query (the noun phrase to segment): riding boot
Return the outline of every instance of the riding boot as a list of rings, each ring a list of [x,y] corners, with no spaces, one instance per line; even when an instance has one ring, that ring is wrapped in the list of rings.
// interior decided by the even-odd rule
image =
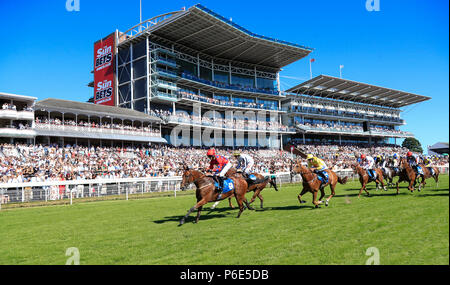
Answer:
[[[218,176],[218,180],[219,186],[218,192],[221,193],[223,191],[223,187],[224,177],[222,177]]]

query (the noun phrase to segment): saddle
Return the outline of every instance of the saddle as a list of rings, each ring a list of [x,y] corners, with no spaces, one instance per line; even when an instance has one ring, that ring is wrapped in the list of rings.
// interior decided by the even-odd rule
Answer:
[[[234,190],[234,182],[231,178],[219,177],[214,177],[214,185],[217,191],[221,192],[223,194],[227,193],[230,191]]]

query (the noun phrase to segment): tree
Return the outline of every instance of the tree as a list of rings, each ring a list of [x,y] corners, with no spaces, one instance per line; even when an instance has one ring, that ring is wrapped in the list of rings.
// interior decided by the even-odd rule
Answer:
[[[423,150],[420,142],[415,138],[407,138],[403,141],[402,146],[403,147],[404,147],[411,151],[422,153],[423,153]]]

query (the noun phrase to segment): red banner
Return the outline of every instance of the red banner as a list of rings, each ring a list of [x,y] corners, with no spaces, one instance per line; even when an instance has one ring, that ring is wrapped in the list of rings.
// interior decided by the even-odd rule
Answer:
[[[114,58],[115,48],[115,32],[107,37],[99,41],[94,44],[94,103],[104,105],[115,106],[115,96],[114,92],[115,72]]]

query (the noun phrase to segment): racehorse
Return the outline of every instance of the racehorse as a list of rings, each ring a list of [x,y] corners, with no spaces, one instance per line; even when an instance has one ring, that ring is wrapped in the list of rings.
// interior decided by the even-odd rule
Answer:
[[[315,206],[315,208],[319,208],[319,204],[321,204],[322,200],[325,195],[324,188],[329,185],[331,190],[331,195],[327,199],[325,205],[328,206],[330,200],[335,194],[335,188],[337,183],[344,184],[347,182],[348,177],[341,178],[334,172],[328,169],[324,170],[328,173],[329,178],[327,183],[321,187],[322,182],[319,180],[318,175],[306,166],[302,165],[300,161],[296,161],[298,162],[293,166],[291,164],[291,172],[296,174],[300,174],[302,177],[303,188],[301,192],[298,196],[299,203],[306,203],[301,198],[305,193],[310,192],[313,194],[313,203]],[[319,189],[321,193],[320,197],[317,201],[317,196]]]
[[[238,219],[240,217],[244,209],[244,202],[249,210],[254,210],[249,204],[245,196],[248,186],[247,182],[243,178],[235,177],[230,177],[234,183],[234,190],[221,194],[216,190],[214,178],[210,176],[208,176],[197,170],[190,169],[185,166],[180,189],[184,190],[189,184],[193,183],[196,187],[196,194],[197,202],[180,221],[179,226],[183,225],[185,221],[193,210],[198,210],[196,219],[196,223],[198,223],[201,213],[203,205],[207,204],[207,203],[225,199],[233,195],[235,196],[240,210],[237,217]]]
[[[404,181],[409,183],[408,188],[411,192],[413,192],[415,187],[417,175],[413,168],[408,163],[405,158],[401,158],[400,161],[400,167],[399,178],[397,182],[396,181],[397,195],[399,192],[399,183]]]
[[[419,192],[423,186],[424,188],[426,184],[426,179],[433,178],[435,181],[437,185],[439,176],[440,173],[438,168],[436,167],[426,167],[425,165],[421,164],[419,164],[423,171],[423,175],[421,175],[422,179],[420,183],[419,184],[419,190],[418,188]],[[431,173],[431,169],[433,170],[433,174]]]
[[[399,176],[399,172],[400,172],[399,168],[394,166],[394,162],[393,162],[392,158],[389,158],[387,164],[387,166],[381,168],[383,173],[383,177],[385,177],[387,182],[388,186],[392,186],[394,185],[393,180],[394,177]]]
[[[268,183],[277,191],[278,191],[277,184],[276,186],[276,181],[274,180],[270,177],[264,177],[263,175],[256,173],[251,174],[257,178],[255,180],[247,179],[246,180],[248,184],[248,188],[247,193],[250,192],[254,191],[254,193],[249,203],[250,204],[251,204],[255,201],[256,197],[258,197],[260,201],[260,207],[263,208],[263,200],[264,200],[261,194],[261,191],[266,187]],[[228,177],[237,176],[238,176],[245,179],[241,172],[237,172],[236,168],[232,168],[228,171],[227,175]],[[234,207],[231,202],[231,197],[229,197],[229,205],[231,208],[235,208]]]
[[[369,176],[368,171],[364,169],[358,164],[354,164],[351,166],[354,171],[355,174],[356,172],[359,176],[359,179],[362,186],[358,195],[358,199],[359,198],[363,189],[367,194],[367,196],[371,196],[370,195],[366,188],[367,184],[373,181],[375,181],[376,185],[376,188],[379,189],[379,184],[381,184],[381,186],[386,192],[387,190],[385,184],[384,186],[383,178],[383,174],[382,170],[378,168],[374,169],[376,176],[377,176],[375,180]]]

